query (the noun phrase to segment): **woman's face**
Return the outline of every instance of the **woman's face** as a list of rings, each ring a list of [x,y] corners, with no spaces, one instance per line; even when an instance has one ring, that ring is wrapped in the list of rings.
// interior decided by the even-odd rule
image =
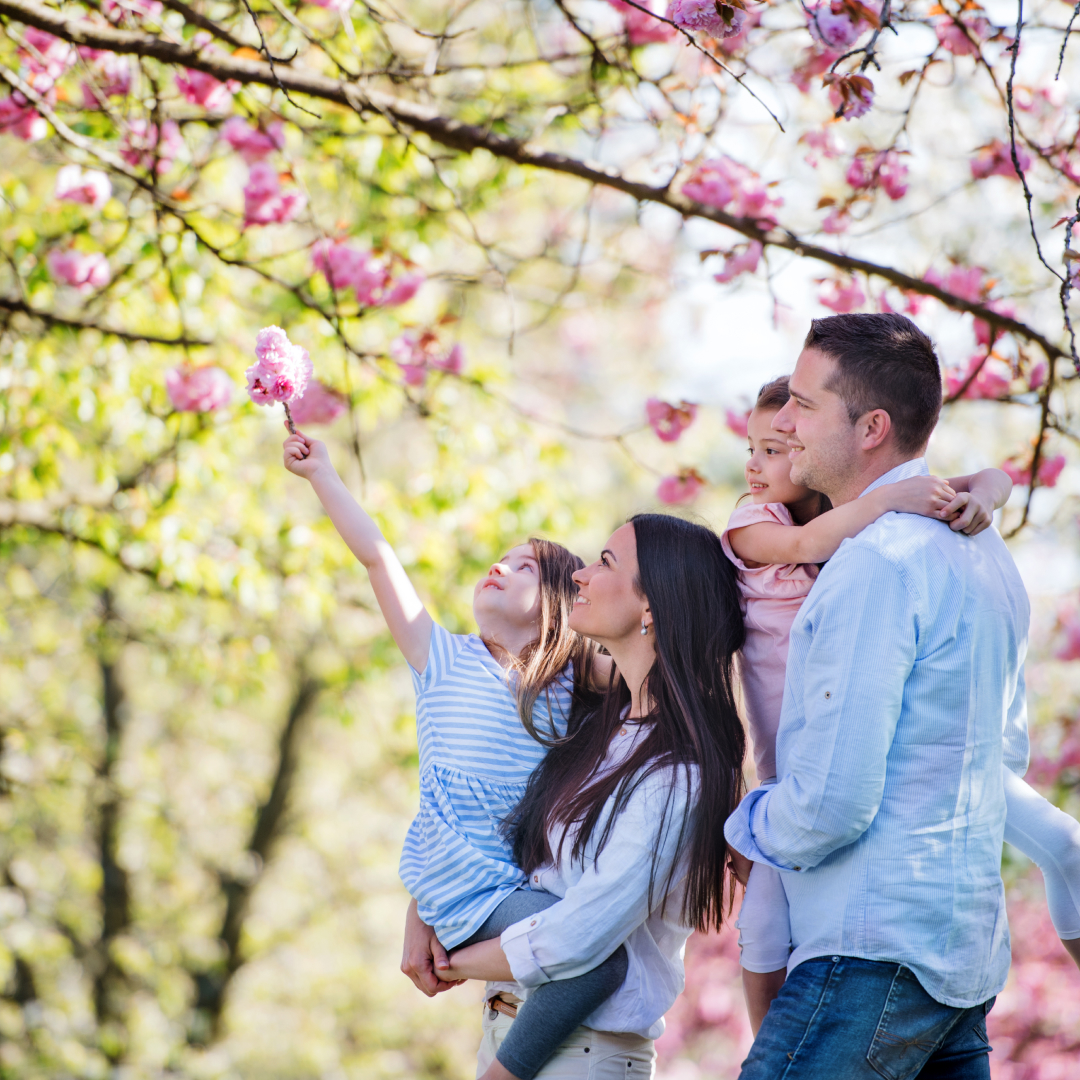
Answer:
[[[767,410],[753,409],[748,421],[748,460],[745,467],[745,474],[754,503],[779,503],[788,504],[798,502],[812,494],[809,489],[793,483],[790,478],[791,464],[786,436],[771,426],[779,410]]]
[[[638,572],[637,547],[633,525],[628,523],[615,531],[608,540],[598,560],[574,573],[573,578],[579,590],[569,621],[570,628],[603,644],[619,640],[640,632],[642,620],[651,625],[652,620],[647,601],[636,587]]]

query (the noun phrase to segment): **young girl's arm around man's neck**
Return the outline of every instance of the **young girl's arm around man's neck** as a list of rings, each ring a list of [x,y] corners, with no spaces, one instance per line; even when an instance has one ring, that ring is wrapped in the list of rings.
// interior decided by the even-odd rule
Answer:
[[[431,638],[432,620],[395,553],[374,521],[355,500],[342,481],[330,460],[325,444],[298,433],[285,441],[284,466],[291,472],[308,480],[340,535],[352,552],[368,571],[372,587],[391,634],[408,663],[421,673],[426,667]]]

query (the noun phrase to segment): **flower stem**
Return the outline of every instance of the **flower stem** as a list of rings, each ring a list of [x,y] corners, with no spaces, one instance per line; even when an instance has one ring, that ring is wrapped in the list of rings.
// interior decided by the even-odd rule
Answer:
[[[297,430],[294,422],[287,402],[283,402],[288,428],[291,434],[296,434]]]

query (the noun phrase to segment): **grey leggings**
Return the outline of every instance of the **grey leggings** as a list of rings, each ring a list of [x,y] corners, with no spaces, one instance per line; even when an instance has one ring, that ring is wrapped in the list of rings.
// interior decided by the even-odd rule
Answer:
[[[531,1080],[570,1034],[598,1007],[620,987],[626,976],[628,961],[625,946],[621,945],[609,957],[594,969],[578,977],[552,981],[537,987],[518,1009],[517,1016],[497,1054],[498,1061],[520,1080]],[[506,898],[471,937],[463,942],[462,947],[497,937],[509,926],[558,902],[558,897],[542,891],[518,890]]]

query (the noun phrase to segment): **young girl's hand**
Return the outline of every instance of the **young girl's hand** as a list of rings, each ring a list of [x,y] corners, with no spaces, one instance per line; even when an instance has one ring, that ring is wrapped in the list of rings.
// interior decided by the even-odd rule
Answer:
[[[880,489],[888,502],[890,510],[942,519],[943,510],[957,499],[957,494],[945,480],[932,476],[918,476],[887,485]]]
[[[320,441],[309,438],[298,432],[289,436],[284,443],[284,465],[287,470],[310,481],[317,471],[331,465],[326,445]]]
[[[976,535],[991,525],[995,508],[993,502],[989,503],[977,492],[959,492],[947,506],[943,508],[939,516],[950,524],[950,528],[955,531],[960,531],[969,536]]]

